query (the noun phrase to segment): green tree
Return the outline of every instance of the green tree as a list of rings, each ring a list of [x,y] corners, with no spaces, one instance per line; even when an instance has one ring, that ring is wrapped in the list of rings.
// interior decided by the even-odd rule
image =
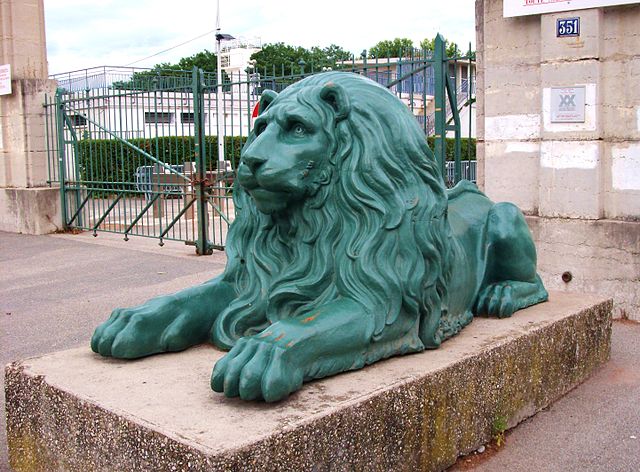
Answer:
[[[446,45],[446,52],[448,57],[451,57],[460,56],[461,54],[460,50],[455,43],[449,43],[447,40]]]
[[[399,57],[414,48],[413,41],[407,38],[396,38],[392,40],[384,40],[379,42],[368,51],[369,57],[374,58]]]
[[[262,49],[251,56],[251,59],[255,61],[255,70],[264,75],[281,74],[282,70],[286,73],[298,72],[298,63],[301,59],[306,61],[307,52],[304,48],[288,45],[282,42],[263,45]]]
[[[256,71],[264,75],[281,75],[283,70],[285,74],[293,73],[296,74],[300,72],[300,60],[304,61],[305,65],[305,72],[321,70],[324,67],[331,67],[337,62],[351,58],[351,53],[334,44],[324,48],[317,47],[313,47],[309,50],[299,46],[293,46],[279,42],[264,45],[261,51],[257,52],[252,55],[251,59],[256,61],[255,67]]]
[[[181,58],[177,63],[173,63],[165,62],[154,65],[151,69],[137,72],[134,72],[130,80],[114,82],[112,86],[115,89],[124,89],[147,90],[161,88],[169,88],[190,83],[191,79],[191,71],[194,66],[213,74],[217,71],[217,57],[215,53],[205,49],[205,50],[189,56]],[[229,82],[229,78],[223,70],[223,82]]]
[[[455,43],[450,42],[445,39],[446,48],[446,52],[448,57],[460,56],[462,53]],[[424,38],[420,43],[420,48],[429,51],[433,51],[435,47],[435,39]],[[476,51],[472,52],[474,59],[475,57],[475,52]]]
[[[430,51],[434,51],[435,47],[435,38],[432,39],[426,38],[420,42],[420,49]]]
[[[207,72],[216,72],[217,68],[217,57],[215,53],[205,49],[205,50],[188,57],[181,58],[176,65],[179,70],[185,70],[190,71],[195,66],[200,68]]]
[[[315,69],[319,69],[326,66],[333,66],[338,62],[351,60],[352,56],[351,52],[345,50],[340,46],[333,44],[324,48],[312,47],[310,51],[309,58]]]

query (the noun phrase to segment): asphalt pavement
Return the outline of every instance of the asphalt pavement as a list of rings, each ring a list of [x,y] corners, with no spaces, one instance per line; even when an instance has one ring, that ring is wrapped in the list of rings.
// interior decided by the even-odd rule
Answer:
[[[154,296],[168,293],[206,281],[222,271],[225,261],[224,253],[217,252],[212,256],[195,256],[194,248],[167,241],[162,249],[154,239],[134,238],[125,243],[118,235],[102,234],[96,239],[88,233],[33,236],[0,232],[0,364],[83,345],[88,346],[93,329],[108,316],[113,308],[136,305]],[[497,471],[640,471],[640,323],[614,322],[612,359],[590,379],[550,407],[509,432],[503,447],[488,446],[484,453],[461,458],[452,470]],[[0,417],[0,471],[8,470],[6,446],[6,419],[3,413]],[[4,369],[1,374],[0,407],[4,413]]]
[[[89,344],[93,329],[108,317],[113,308],[137,305],[154,296],[170,293],[208,280],[223,270],[226,259],[221,251],[206,257],[195,256],[195,249],[178,242],[165,241],[165,247],[159,247],[156,240],[138,237],[124,242],[121,235],[101,234],[95,239],[90,233],[35,236],[0,232],[0,351],[1,380],[0,409],[0,471],[9,471],[6,442],[6,419],[4,411],[4,365],[16,360]]]

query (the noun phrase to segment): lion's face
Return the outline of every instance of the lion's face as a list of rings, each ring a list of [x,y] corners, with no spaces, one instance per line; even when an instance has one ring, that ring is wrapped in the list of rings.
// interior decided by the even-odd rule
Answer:
[[[290,97],[280,96],[270,107],[255,120],[254,129],[255,138],[243,149],[238,170],[238,180],[254,200],[258,210],[267,214],[276,213],[285,209],[295,202],[300,202],[316,192],[320,184],[322,171],[326,167],[330,152],[330,138],[322,125],[322,117],[318,112]]]

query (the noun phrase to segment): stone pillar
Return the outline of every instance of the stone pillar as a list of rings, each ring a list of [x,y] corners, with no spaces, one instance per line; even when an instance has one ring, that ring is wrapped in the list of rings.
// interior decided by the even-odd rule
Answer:
[[[602,109],[602,97],[603,85],[611,87],[615,78],[601,78],[602,8],[578,11],[540,15],[540,86],[542,98],[539,190],[539,216],[597,219],[604,217],[604,204],[603,173],[604,163],[602,142],[603,134]],[[564,86],[569,87],[579,86],[585,89],[585,115],[583,123],[555,123],[551,121],[551,88]],[[556,38],[556,19],[575,16],[580,17],[581,35],[576,38]]]
[[[616,316],[640,320],[640,65],[639,4],[588,9],[505,18],[503,14],[504,0],[476,0],[477,49],[478,67],[477,120],[479,185],[493,201],[513,201],[527,214],[538,250],[538,269],[548,289],[597,293],[614,298]],[[584,122],[551,122],[552,88],[584,88]],[[580,17],[580,35],[576,37],[556,37],[557,19]],[[572,273],[567,283],[561,276],[566,272]]]
[[[12,76],[12,94],[0,96],[0,230],[36,234],[41,234],[55,231],[61,227],[60,202],[59,189],[47,185],[48,168],[45,136],[44,95],[55,93],[56,82],[48,79],[43,0],[0,0],[0,64],[10,64]]]

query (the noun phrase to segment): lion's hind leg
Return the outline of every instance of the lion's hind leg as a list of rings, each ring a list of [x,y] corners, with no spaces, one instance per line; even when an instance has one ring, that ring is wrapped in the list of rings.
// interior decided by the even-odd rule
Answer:
[[[548,299],[548,295],[536,270],[536,252],[532,237],[524,217],[518,208],[510,203],[497,203],[488,212],[486,227],[486,242],[487,250],[485,275],[476,300],[474,312],[477,316],[484,314],[501,317],[508,317],[518,310]]]

